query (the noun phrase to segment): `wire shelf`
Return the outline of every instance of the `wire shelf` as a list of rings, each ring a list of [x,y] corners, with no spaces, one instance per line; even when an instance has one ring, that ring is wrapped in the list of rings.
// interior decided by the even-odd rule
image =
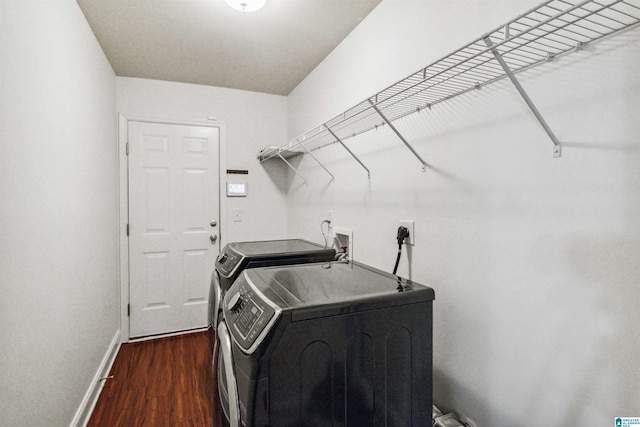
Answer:
[[[587,44],[634,26],[640,23],[640,0],[591,0],[585,1],[549,0],[456,51],[427,66],[282,146],[278,150],[306,152],[356,136],[437,104],[507,77],[507,72],[495,57],[495,48],[512,72],[516,73],[553,59],[558,56],[582,49]],[[274,156],[262,156],[264,161]]]

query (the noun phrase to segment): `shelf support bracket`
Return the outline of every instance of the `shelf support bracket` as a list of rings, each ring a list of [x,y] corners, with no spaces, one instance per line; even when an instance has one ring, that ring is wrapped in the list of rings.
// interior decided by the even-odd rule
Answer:
[[[325,124],[326,125],[324,125],[327,130],[342,146],[367,172],[368,177],[370,180],[370,171],[360,160],[346,145],[332,130],[330,127]]]
[[[280,159],[288,165],[306,184],[308,182],[307,181],[301,173],[289,162],[284,158],[278,149],[277,156],[281,158]]]
[[[311,156],[314,161],[325,170],[325,172],[331,176],[331,182],[335,181],[335,177],[334,176],[318,159],[308,150],[304,144],[300,144],[301,146],[308,155]]]
[[[553,157],[557,158],[561,157],[561,146],[559,141],[538,110],[535,105],[517,79],[502,56],[495,47],[490,37],[485,37],[484,41],[488,48],[489,48],[500,65],[504,70],[507,76],[515,87],[534,115],[554,144],[553,151]]]
[[[422,164],[422,171],[425,172],[427,167],[427,164],[422,158],[408,142],[392,124],[387,118],[373,102],[369,99],[369,103],[376,112],[384,121],[390,128],[401,140],[405,145]]]

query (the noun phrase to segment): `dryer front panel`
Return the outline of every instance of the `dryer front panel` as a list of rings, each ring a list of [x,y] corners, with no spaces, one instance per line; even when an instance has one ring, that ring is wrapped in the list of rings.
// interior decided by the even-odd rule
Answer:
[[[269,359],[269,386],[268,421],[262,425],[285,426],[375,426],[431,426],[432,386],[432,302],[420,303],[289,323],[277,342],[273,342]]]

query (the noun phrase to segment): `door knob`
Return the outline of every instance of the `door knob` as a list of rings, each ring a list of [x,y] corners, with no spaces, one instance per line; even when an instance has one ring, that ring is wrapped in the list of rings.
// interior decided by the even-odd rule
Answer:
[[[212,243],[215,243],[217,240],[218,236],[214,234],[212,234],[211,236],[210,234],[210,239]]]
[[[217,226],[217,222],[214,220],[210,222],[210,226],[213,227]]]

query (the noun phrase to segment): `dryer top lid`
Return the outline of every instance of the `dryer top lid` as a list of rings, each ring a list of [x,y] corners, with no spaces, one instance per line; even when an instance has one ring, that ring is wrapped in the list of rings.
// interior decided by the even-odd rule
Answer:
[[[296,254],[300,253],[326,251],[335,253],[335,249],[325,248],[320,245],[301,239],[286,239],[284,240],[273,240],[245,242],[235,242],[227,244],[228,248],[241,255],[248,256],[261,256],[266,255],[273,256],[277,255]]]
[[[302,263],[330,261],[335,259],[336,251],[332,248],[325,248],[317,244],[301,239],[287,239],[285,240],[277,240],[242,242],[235,242],[227,244],[216,260],[216,270],[227,279],[234,280],[240,272],[246,268],[273,265],[281,265]]]

